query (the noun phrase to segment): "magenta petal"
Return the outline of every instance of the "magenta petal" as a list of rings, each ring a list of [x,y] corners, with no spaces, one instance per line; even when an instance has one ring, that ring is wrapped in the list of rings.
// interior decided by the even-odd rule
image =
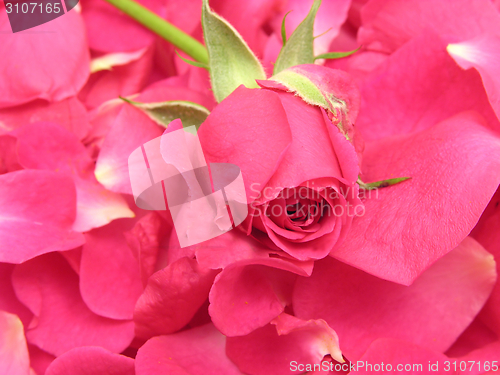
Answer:
[[[158,271],[149,278],[147,286],[138,301],[134,313],[134,318],[137,338],[148,339],[154,336],[176,332],[187,324],[206,300],[217,271],[201,268],[195,260],[184,257],[174,262],[162,270]]]
[[[140,276],[139,263],[128,246],[122,231],[127,229],[123,223],[115,222],[101,228],[96,229],[86,234],[86,242],[83,248],[80,269],[80,289],[83,299],[89,308],[96,314],[113,319],[132,319],[135,305],[143,290]]]
[[[125,320],[114,320],[99,316],[90,311],[81,298],[78,286],[78,278],[61,255],[55,253],[44,255],[16,267],[13,276],[14,289],[21,301],[39,300],[39,305],[31,307],[37,318],[35,318],[26,333],[29,342],[56,356],[79,346],[101,346],[113,352],[121,352],[129,345],[133,338],[133,322]]]
[[[482,126],[480,118],[471,112],[458,115],[422,132],[408,136],[393,137],[367,144],[364,155],[362,179],[368,182],[397,177],[412,177],[408,181],[383,189],[365,193],[365,215],[354,218],[349,237],[331,256],[382,278],[404,284],[409,284],[427,267],[460,243],[471,231],[500,182],[500,139]]]
[[[268,325],[253,332],[246,336],[228,338],[226,351],[229,358],[245,373],[256,375],[274,375],[289,374],[293,371],[298,371],[302,374],[304,369],[298,369],[298,364],[319,364],[326,355],[330,355],[339,362],[343,361],[337,335],[324,320],[314,320],[304,321],[283,313]]]
[[[13,288],[11,279],[13,270],[15,266],[12,264],[0,263],[0,310],[9,313],[17,315],[20,319],[24,326],[28,325],[32,318],[32,314],[26,306],[18,300]]]
[[[431,350],[444,351],[449,347],[472,321],[487,299],[496,280],[495,263],[492,256],[487,252],[473,239],[467,237],[459,246],[434,264],[427,270],[410,286],[405,286],[379,279],[354,268],[332,259],[327,259],[317,262],[311,278],[298,278],[294,292],[293,305],[296,316],[302,319],[324,319],[338,333],[344,355],[351,360],[358,359],[373,341],[378,338],[389,337],[408,341]]]
[[[462,357],[457,358],[457,362],[466,361],[470,364],[468,361],[475,361],[475,365],[470,369],[471,365],[468,368],[467,374],[473,375],[486,374],[490,374],[487,370],[489,368],[491,369],[495,360],[497,365],[499,365],[500,341],[496,341],[479,349],[473,351]],[[498,373],[498,367],[496,371],[491,371],[491,373]]]
[[[89,75],[90,62],[83,21],[79,13],[74,10],[49,22],[28,30],[12,34],[7,15],[3,7],[0,13],[0,31],[2,35],[2,42],[0,46],[0,72],[5,79],[0,80],[0,92],[4,93],[0,99],[0,108],[23,104],[35,99],[44,99],[50,101],[59,101],[77,94],[84,84]]]
[[[242,375],[236,366],[225,355],[225,337],[215,329],[212,323],[175,334],[171,335],[155,337],[151,339],[139,349],[136,358],[136,375],[197,375],[201,374],[208,375]]]
[[[277,93],[268,90],[250,89],[241,86],[216,107],[199,129],[198,134],[207,162],[214,163],[231,163],[237,165],[241,170],[249,203],[256,199],[255,192],[261,191],[275,171],[292,139],[287,117]]]
[[[45,375],[96,375],[100,374],[113,375],[134,375],[134,360],[128,357],[110,352],[104,348],[89,346],[76,348],[69,351],[56,358],[47,369]]]
[[[26,340],[24,334],[23,325],[18,317],[15,315],[0,311],[0,374],[17,375],[30,375],[30,363]]]
[[[286,305],[290,303],[291,291],[297,274],[304,276],[308,274],[301,268],[291,262],[275,258],[266,259],[252,259],[234,263],[224,269],[216,278],[209,297],[210,301],[209,312],[216,327],[224,334],[228,336],[236,336],[245,335],[267,324],[284,311]]]
[[[21,263],[38,255],[53,251],[68,250],[84,244],[84,237],[79,233],[71,231],[71,227],[75,218],[76,204],[76,194],[74,185],[70,178],[64,175],[47,171],[23,170],[0,175],[0,262]]]

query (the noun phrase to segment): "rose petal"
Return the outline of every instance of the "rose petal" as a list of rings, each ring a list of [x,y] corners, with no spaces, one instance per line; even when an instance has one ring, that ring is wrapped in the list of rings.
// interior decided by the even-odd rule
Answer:
[[[0,373],[12,375],[30,375],[30,364],[27,346],[22,321],[15,315],[0,311]]]
[[[438,261],[427,270],[410,286],[404,286],[380,279],[332,259],[327,259],[317,262],[313,274],[310,278],[298,278],[294,291],[293,304],[295,315],[302,319],[324,319],[338,333],[344,355],[351,360],[357,360],[373,341],[378,338],[395,338],[408,341],[434,351],[445,351],[472,321],[488,297],[496,280],[495,264],[491,255],[484,250],[474,239],[467,238],[458,247]]]
[[[71,227],[75,218],[76,204],[76,194],[74,185],[70,178],[62,174],[48,171],[23,170],[0,175],[0,262],[21,263],[36,256],[53,251],[69,250],[84,244],[84,237],[79,233],[71,231]]]

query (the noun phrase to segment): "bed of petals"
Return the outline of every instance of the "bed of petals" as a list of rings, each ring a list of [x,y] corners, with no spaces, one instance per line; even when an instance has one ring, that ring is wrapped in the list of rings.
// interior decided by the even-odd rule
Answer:
[[[447,373],[481,374],[494,372],[493,362],[500,358],[500,206],[500,4],[488,0],[323,0],[315,22],[315,35],[329,31],[315,40],[315,52],[361,50],[350,57],[322,62],[326,68],[300,68],[326,82],[349,106],[349,122],[357,131],[353,143],[346,140],[323,109],[311,105],[271,81],[261,81],[258,90],[240,87],[219,104],[213,96],[207,71],[182,62],[172,46],[102,0],[81,0],[80,5],[61,18],[19,34],[11,34],[4,4],[0,8],[0,375],[94,375],[227,374],[274,375],[307,372],[291,365],[329,363],[420,364],[438,363],[442,372],[446,361],[476,361],[470,371],[452,367]],[[236,164],[242,171],[248,196],[250,215],[240,228],[198,245],[181,248],[168,211],[146,211],[135,206],[126,161],[133,150],[166,131],[140,110],[118,97],[146,103],[179,100],[195,102],[212,111],[198,133],[207,161]],[[308,13],[312,0],[210,0],[210,6],[236,28],[270,74],[281,47],[281,22],[286,12],[289,34]],[[201,0],[141,0],[142,4],[202,42]],[[364,214],[332,217],[299,214],[300,208],[359,206]],[[368,182],[409,175],[409,181],[375,191],[359,191],[357,176]],[[296,211],[274,215],[272,210],[295,205]],[[306,186],[306,195],[297,200],[294,191]],[[351,373],[372,373],[361,368]],[[337,194],[347,188],[351,195]]]

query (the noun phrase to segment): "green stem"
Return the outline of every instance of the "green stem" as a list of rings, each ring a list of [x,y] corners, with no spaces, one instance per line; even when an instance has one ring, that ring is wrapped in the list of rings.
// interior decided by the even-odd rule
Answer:
[[[194,38],[184,32],[139,4],[132,0],[104,0],[106,1],[140,23],[144,26],[179,48],[191,57],[197,61],[208,65],[208,54],[206,48]]]

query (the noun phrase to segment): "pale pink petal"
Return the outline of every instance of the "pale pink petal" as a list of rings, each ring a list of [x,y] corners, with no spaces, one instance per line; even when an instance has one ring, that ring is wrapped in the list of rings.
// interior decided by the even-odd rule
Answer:
[[[24,333],[23,324],[17,316],[0,310],[0,373],[11,375],[30,375],[30,364],[26,340]]]
[[[75,9],[49,22],[28,30],[12,33],[6,12],[2,10],[0,14],[0,31],[2,35],[2,42],[0,46],[0,76],[9,78],[0,80],[0,92],[4,93],[0,99],[0,108],[23,104],[35,99],[44,99],[50,101],[60,101],[77,94],[89,76],[90,61],[84,26],[81,16]]]
[[[36,258],[19,266],[14,270],[13,281],[15,292],[22,301],[39,300],[38,311],[33,311],[37,316],[33,321],[26,333],[28,341],[49,353],[57,356],[71,349],[81,346],[92,345],[101,346],[113,352],[121,352],[129,345],[133,338],[133,322],[126,320],[114,320],[96,315],[88,309],[80,295],[78,284],[78,277],[60,255],[55,253]]]
[[[208,375],[242,375],[235,365],[226,357],[225,350],[226,338],[211,324],[206,325],[171,335],[155,337],[151,339],[139,349],[136,358],[136,375],[197,375],[201,374]]]
[[[372,0],[362,9],[361,14],[363,24],[359,31],[358,38],[359,43],[371,49],[391,53],[413,37],[418,35],[428,29],[446,38],[448,43],[467,40],[486,32],[495,30],[499,33],[500,15],[490,0],[456,0],[451,3],[431,0],[408,0],[404,1],[392,0]]]
[[[363,192],[365,208],[365,214],[354,217],[348,241],[344,241],[340,248],[334,250],[331,255],[345,262],[382,278],[408,285],[426,268],[457,245],[470,233],[500,182],[500,139],[481,125],[483,120],[474,113],[467,112],[456,116],[420,133],[394,137],[366,144],[363,160],[363,180],[368,182],[397,177],[411,177],[411,179],[384,189]]]
[[[432,126],[460,112],[467,110],[475,110],[485,117],[490,127],[500,130],[500,125],[491,107],[478,73],[473,70],[464,72],[449,55],[446,51],[446,44],[441,41],[436,34],[426,33],[409,42],[393,54],[367,77],[361,87],[362,104],[356,125],[366,140],[381,139],[388,136],[419,131]]]
[[[91,231],[85,234],[86,242],[83,248],[80,269],[80,290],[84,301],[91,311],[99,315],[114,319],[132,319],[135,305],[143,290],[142,283],[140,279],[139,263],[128,246],[124,236],[123,232],[129,229],[131,223],[118,221]]]
[[[53,251],[69,250],[84,244],[84,237],[80,233],[74,232],[71,229],[76,213],[76,191],[72,181],[67,175],[49,171],[23,170],[0,175],[0,262],[21,263],[36,256]]]
[[[448,52],[463,69],[467,69],[474,67],[480,74],[490,102],[498,117],[500,118],[500,36],[485,34],[474,39],[462,43],[449,44],[447,48]]]
[[[288,374],[299,371],[298,364],[319,364],[325,356],[330,355],[339,362],[343,361],[342,354],[339,348],[338,336],[328,325],[324,320],[312,320],[304,321],[287,314],[283,313],[269,324],[245,336],[227,338],[226,352],[229,358],[245,373],[256,375],[264,375],[271,374],[275,375]]]
[[[290,304],[293,285],[297,275],[307,275],[305,270],[292,262],[275,258],[253,259],[240,261],[227,266],[216,278],[209,297],[210,303],[209,312],[216,327],[227,336],[236,336],[245,335],[266,325],[284,311],[286,305]]]
[[[449,348],[466,327],[470,324],[488,297],[496,280],[495,263],[491,254],[487,252],[473,239],[467,238],[455,249],[439,260],[427,270],[409,287],[382,280],[333,259],[327,259],[316,262],[313,274],[310,278],[298,278],[294,291],[293,304],[295,315],[302,319],[323,319],[338,333],[343,354],[350,360],[357,360],[376,338],[394,338],[408,341],[428,349],[441,352]]]
[[[44,100],[36,100],[26,104],[14,107],[0,109],[0,134],[6,132],[13,130],[24,125],[40,122],[50,122],[58,124],[70,131],[79,139],[85,138],[90,128],[87,112],[82,103],[75,97],[71,97],[62,101],[50,103]]]
[[[113,353],[103,348],[94,346],[86,346],[73,349],[63,354],[54,360],[45,373],[47,375],[95,375],[99,374],[114,375],[134,375],[134,359],[125,356]]]
[[[148,339],[154,336],[176,332],[187,324],[206,300],[217,271],[201,268],[194,259],[181,258],[151,276],[145,289],[138,301],[134,313],[134,320],[136,328],[136,336],[142,339]]]

